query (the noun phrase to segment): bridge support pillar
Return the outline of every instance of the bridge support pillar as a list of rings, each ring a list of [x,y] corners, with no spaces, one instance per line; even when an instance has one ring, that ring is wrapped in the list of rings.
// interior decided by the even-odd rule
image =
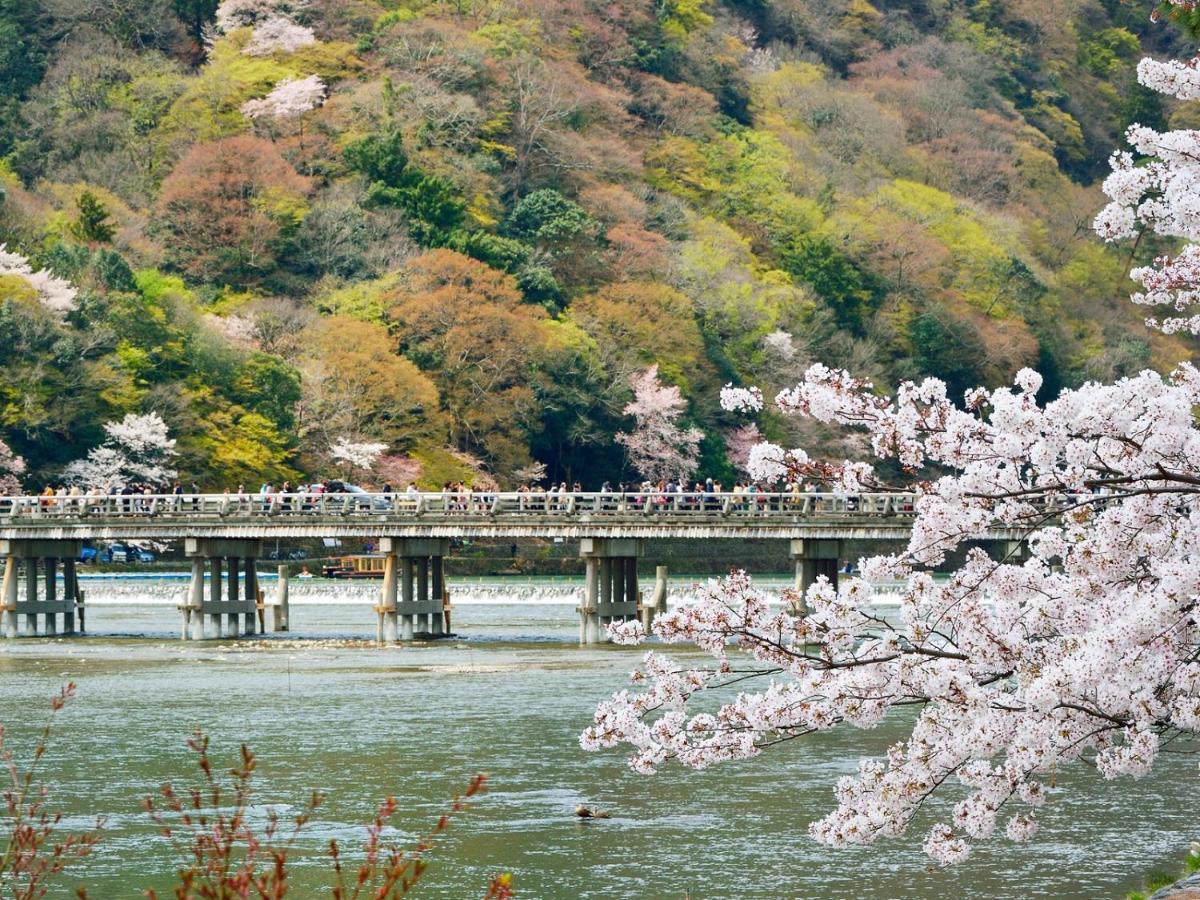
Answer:
[[[5,638],[15,638],[17,634],[17,609],[19,582],[17,558],[9,556],[4,561],[3,589],[2,593],[3,609],[0,618],[0,628]]]
[[[835,539],[792,539],[789,553],[794,561],[795,571],[794,589],[801,595],[794,611],[800,615],[806,615],[808,611],[804,595],[808,588],[815,583],[820,576],[825,576],[836,591],[838,584],[838,574],[839,564],[842,554],[842,541]]]
[[[419,634],[440,638],[447,633],[445,607],[444,558],[449,554],[449,540],[441,538],[382,538],[379,545],[385,557],[385,572],[383,592],[378,612],[381,621],[376,632],[382,641],[411,640]]]
[[[641,607],[641,619],[645,632],[649,635],[655,618],[667,611],[668,566],[657,566],[655,586],[651,600]]]
[[[223,561],[221,557],[208,557],[208,563],[210,568],[209,583],[209,604],[207,610],[201,615],[207,615],[207,621],[211,628],[213,638],[221,638],[221,617],[220,613],[222,602],[222,573]],[[206,632],[202,637],[208,637]]]
[[[378,611],[377,636],[377,642],[392,642],[397,640],[397,608],[398,604],[397,577],[397,557],[393,554],[387,554],[384,559],[384,574]]]
[[[606,627],[611,623],[635,618],[639,615],[640,597],[637,572],[638,559],[643,555],[643,542],[639,539],[582,538],[579,555],[584,558],[586,579],[583,604],[578,608],[580,616],[580,644],[593,644],[607,641]]]
[[[245,560],[244,586],[245,602],[243,616],[244,633],[252,636],[260,633],[260,602],[256,560],[248,556]]]
[[[271,630],[277,632],[285,632],[289,630],[289,567],[285,564],[278,567],[277,591]]]
[[[74,558],[63,558],[63,601],[65,605],[63,616],[63,634],[72,635],[76,633],[76,608],[78,601],[78,580],[76,570],[76,562]]]
[[[256,561],[262,554],[262,541],[254,539],[200,539],[188,538],[185,542],[185,555],[192,560],[192,578],[187,599],[181,609],[183,616],[182,634],[202,640],[210,629],[213,637],[231,637],[257,633],[256,623],[258,611]],[[210,570],[208,600],[204,599],[203,580],[205,567]],[[222,598],[222,572],[228,562],[227,595]],[[211,628],[206,630],[204,626],[206,617]],[[244,571],[244,582],[238,577]]]
[[[61,613],[64,634],[73,634],[75,630],[75,615],[79,594],[74,562],[81,552],[83,542],[76,540],[48,539],[19,539],[15,540],[0,540],[0,558],[3,568],[3,606],[0,618],[0,631],[6,637],[16,637],[22,615],[24,619],[24,635],[29,636],[39,634],[39,617],[43,617],[41,633],[53,635],[59,633],[59,617]],[[19,588],[19,566],[23,568],[25,577],[24,600]],[[60,559],[64,562],[62,573],[64,587],[60,597],[58,585]],[[39,572],[43,576],[44,586],[40,594],[38,588]]]
[[[194,557],[191,561],[191,575],[188,592],[181,609],[182,618],[181,629],[181,640],[198,640],[204,638],[204,626],[202,614],[205,573],[205,560],[199,557]]]

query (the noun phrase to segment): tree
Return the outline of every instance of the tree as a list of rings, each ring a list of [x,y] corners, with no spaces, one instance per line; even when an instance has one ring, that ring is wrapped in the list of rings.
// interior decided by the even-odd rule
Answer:
[[[345,151],[346,161],[370,181],[364,203],[369,206],[392,206],[402,210],[409,216],[409,227],[415,239],[426,246],[440,246],[450,240],[450,234],[463,223],[466,205],[452,185],[444,179],[424,172],[410,164],[400,131],[394,128],[387,131],[372,133],[350,144]]]
[[[653,482],[666,481],[685,482],[695,470],[699,459],[699,446],[704,433],[698,429],[681,427],[679,422],[686,405],[677,386],[663,386],[658,379],[658,367],[654,364],[631,381],[635,399],[624,408],[625,414],[633,417],[635,424],[632,432],[619,432],[615,439],[626,447],[632,467],[646,479]]]
[[[274,268],[285,239],[293,233],[306,212],[305,198],[310,181],[296,173],[270,142],[244,135],[193,146],[164,181],[159,202],[160,228],[170,262],[190,276],[204,281],[242,285],[258,281]]]
[[[912,735],[836,784],[836,809],[809,827],[810,835],[832,847],[902,836],[931,795],[952,793],[959,801],[927,831],[923,850],[939,864],[958,863],[1000,826],[1014,842],[1031,839],[1055,772],[1085,762],[1106,779],[1146,775],[1165,745],[1192,746],[1200,731],[1200,570],[1194,551],[1200,533],[1194,512],[1200,481],[1200,368],[1184,362],[1168,378],[1148,370],[1110,385],[1089,383],[1039,407],[1040,374],[1023,368],[1011,388],[969,390],[961,409],[939,379],[903,383],[890,399],[847,372],[813,364],[799,384],[777,396],[778,411],[865,431],[876,456],[907,475],[903,485],[890,484],[866,462],[821,463],[767,446],[750,460],[760,477],[787,472],[820,478],[844,493],[904,486],[917,494],[912,538],[903,552],[861,560],[861,575],[838,592],[822,577],[801,597],[789,591],[785,610],[773,610],[742,572],[709,587],[702,598],[655,620],[653,631],[666,642],[694,642],[715,658],[707,669],[649,652],[635,692],[622,691],[603,703],[581,741],[586,750],[628,744],[635,770],[650,771],[672,759],[696,768],[756,755],[772,745],[839,726],[873,728],[896,706],[916,707]],[[1127,136],[1145,160],[1119,154],[1104,189],[1112,201],[1096,219],[1096,230],[1110,240],[1150,231],[1191,241],[1200,231],[1194,202],[1200,140],[1194,132],[1158,134],[1134,125]],[[1143,289],[1134,300],[1180,313],[1155,325],[1163,329],[1200,331],[1200,245],[1191,244],[1132,273]],[[1142,84],[1184,98],[1200,96],[1197,65],[1143,61],[1138,69]],[[903,579],[899,622],[882,619],[871,606],[872,581]],[[1000,525],[1015,537],[998,560],[974,545]],[[736,684],[738,694],[714,712],[694,708],[707,689]],[[762,409],[761,393],[728,387],[722,399],[728,409]],[[931,570],[959,551],[966,559],[947,581],[934,581]],[[640,641],[641,625],[633,623],[611,629],[619,640]],[[1178,3],[1181,16],[1195,16],[1194,4]],[[749,688],[755,678],[770,682],[760,691]]]
[[[26,469],[25,462],[20,456],[16,455],[4,441],[0,439],[0,494],[9,495],[21,494],[22,489],[19,477]]]
[[[512,236],[552,252],[572,242],[580,236],[595,232],[597,224],[582,207],[552,189],[541,189],[526,195],[514,206],[505,223],[505,232]]]
[[[438,391],[433,382],[410,361],[395,353],[393,340],[384,326],[336,314],[313,322],[303,335],[304,358],[300,364],[304,373],[301,430],[318,457],[325,458],[325,449],[349,433],[409,451],[423,442],[441,443],[445,432],[440,420]]]
[[[133,484],[143,484],[161,488],[177,476],[177,471],[169,465],[175,454],[175,440],[168,437],[168,426],[156,412],[142,415],[131,413],[119,421],[110,421],[104,425],[106,439],[102,445],[91,450],[86,458],[72,463],[62,472],[64,480],[91,490],[107,490]]]
[[[569,309],[570,318],[594,339],[608,371],[621,382],[626,382],[649,364],[659,365],[666,376],[690,392],[710,374],[712,368],[705,357],[703,336],[697,323],[692,304],[686,296],[666,285],[648,282],[630,282],[609,285],[572,303]]]
[[[524,303],[513,277],[449,250],[436,250],[413,259],[403,272],[402,286],[395,291],[390,315],[401,351],[435,379],[447,417],[452,444],[459,450],[484,454],[494,471],[505,477],[529,463],[528,438],[538,422],[538,403],[532,386],[534,367],[546,342],[545,311]]]
[[[111,243],[116,228],[110,219],[108,210],[102,202],[90,191],[85,190],[75,202],[80,216],[70,226],[71,233],[81,240],[90,243]]]
[[[6,251],[6,244],[0,243],[0,296],[15,297],[25,297],[36,300],[40,306],[54,317],[61,320],[69,313],[75,310],[78,291],[70,282],[57,276],[45,269],[34,271],[26,258],[17,253]]]
[[[203,45],[205,28],[214,18],[218,5],[218,0],[172,0],[173,7],[177,15],[186,25],[191,39],[198,48]]]
[[[376,463],[387,448],[387,444],[378,442],[362,441],[353,441],[345,436],[340,436],[330,445],[329,452],[330,459],[337,463],[343,464],[347,469],[364,473],[370,472],[374,467]]]
[[[302,118],[304,114],[319,106],[324,100],[326,89],[324,82],[317,75],[311,75],[304,78],[286,78],[277,83],[265,97],[246,101],[241,107],[241,111],[247,118],[256,119],[264,117],[280,120],[295,118]]]

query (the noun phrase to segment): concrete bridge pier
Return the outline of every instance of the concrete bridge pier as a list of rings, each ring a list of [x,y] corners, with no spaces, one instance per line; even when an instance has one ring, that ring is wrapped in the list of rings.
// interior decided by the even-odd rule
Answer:
[[[842,541],[838,539],[793,539],[790,543],[790,554],[794,563],[795,573],[794,588],[801,596],[795,612],[800,615],[808,614],[807,605],[802,596],[823,574],[836,591],[838,584],[838,571],[843,549]]]
[[[5,557],[2,587],[0,591],[0,630],[5,638],[15,638],[18,632],[16,611],[19,585],[19,571],[17,558],[11,557]]]
[[[418,633],[440,638],[446,633],[443,603],[445,585],[444,572],[444,558],[449,554],[449,540],[444,538],[382,538],[379,547],[384,556],[384,577],[378,614],[377,638],[382,642],[413,639]]]
[[[75,561],[81,552],[82,542],[78,540],[44,539],[19,539],[15,540],[0,540],[0,557],[3,561],[3,606],[0,627],[5,637],[17,637],[20,617],[24,616],[24,634],[28,636],[39,634],[39,614],[42,618],[42,634],[59,634],[58,615],[62,614],[62,634],[74,634],[79,593]],[[19,565],[25,571],[25,595],[22,601],[19,587]],[[58,591],[58,563],[63,562],[63,590],[61,598]],[[44,574],[44,585],[40,596],[38,588],[39,573]]]
[[[649,602],[642,605],[640,611],[641,619],[645,632],[649,635],[655,618],[667,611],[668,566],[656,566],[656,580],[652,596]]]
[[[578,609],[580,616],[580,645],[607,642],[606,628],[611,623],[635,618],[639,615],[640,595],[638,584],[637,564],[644,551],[642,539],[624,538],[582,538],[580,545],[580,555],[584,559],[586,576],[584,602]]]
[[[221,638],[256,633],[258,587],[255,563],[262,553],[262,541],[257,539],[189,538],[185,540],[185,556],[191,559],[191,579],[187,597],[181,609],[182,617],[181,636],[185,639]],[[223,571],[228,573],[228,586],[223,598],[222,591]],[[207,601],[204,589],[204,575],[206,568],[209,572]],[[244,569],[244,580],[238,577]]]

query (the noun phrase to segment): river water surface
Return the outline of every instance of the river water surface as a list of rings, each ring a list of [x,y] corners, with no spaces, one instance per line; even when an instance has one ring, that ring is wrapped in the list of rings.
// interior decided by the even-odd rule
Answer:
[[[1032,845],[986,842],[964,864],[950,871],[930,870],[918,836],[855,850],[826,850],[806,837],[806,825],[832,807],[832,784],[864,755],[876,755],[905,734],[900,718],[871,731],[842,731],[792,743],[759,758],[697,773],[671,769],[650,778],[631,774],[621,752],[583,753],[576,742],[596,702],[624,684],[640,650],[574,647],[576,620],[571,605],[516,602],[457,605],[454,626],[466,639],[381,648],[360,639],[375,633],[369,609],[343,604],[294,606],[289,640],[180,643],[174,610],[162,605],[90,607],[87,638],[25,639],[0,644],[0,716],[13,746],[27,747],[54,690],[69,678],[78,682],[78,696],[61,715],[45,764],[52,786],[52,805],[66,810],[72,827],[99,813],[108,817],[103,842],[75,873],[93,897],[135,897],[150,886],[169,896],[175,857],[140,810],[140,799],[168,780],[181,787],[198,780],[184,740],[197,727],[211,735],[213,756],[231,766],[243,740],[258,754],[258,799],[295,808],[315,788],[329,796],[299,844],[293,876],[296,897],[322,896],[329,838],[354,848],[379,799],[392,793],[400,804],[397,839],[411,838],[432,823],[473,772],[488,772],[490,789],[453,827],[436,852],[422,895],[453,898],[481,896],[491,874],[511,870],[522,898],[676,898],[1113,897],[1135,887],[1148,869],[1176,867],[1196,833],[1195,756],[1167,757],[1150,779],[1106,783],[1085,770],[1060,776]],[[612,819],[580,823],[572,813],[579,802],[610,812]]]

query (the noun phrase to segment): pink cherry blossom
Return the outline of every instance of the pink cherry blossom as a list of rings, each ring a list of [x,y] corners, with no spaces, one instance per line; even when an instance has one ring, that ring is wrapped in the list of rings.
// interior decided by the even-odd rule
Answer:
[[[371,469],[387,448],[387,443],[364,441],[353,441],[342,435],[331,444],[329,452],[332,459],[346,463],[355,468],[365,470]]]
[[[658,376],[658,366],[654,365],[633,378],[634,400],[624,408],[625,414],[634,417],[635,427],[631,432],[619,432],[615,439],[626,447],[633,469],[651,481],[685,479],[694,472],[699,460],[699,445],[704,433],[698,429],[681,427],[679,420],[686,406],[678,387],[661,385]]]
[[[0,439],[0,495],[16,495],[22,492],[19,476],[26,471],[26,465],[23,459],[15,453],[4,441]]]

